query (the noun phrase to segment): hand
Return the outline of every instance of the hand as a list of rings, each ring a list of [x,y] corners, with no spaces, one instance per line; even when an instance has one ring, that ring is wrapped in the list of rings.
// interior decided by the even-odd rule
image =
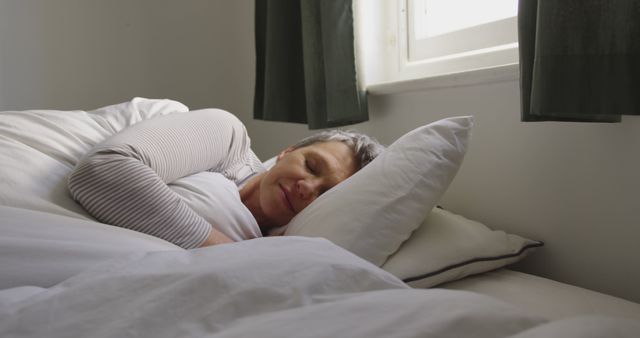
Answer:
[[[221,232],[217,230],[212,228],[207,239],[199,246],[202,247],[220,244],[230,243],[235,242],[227,236]]]

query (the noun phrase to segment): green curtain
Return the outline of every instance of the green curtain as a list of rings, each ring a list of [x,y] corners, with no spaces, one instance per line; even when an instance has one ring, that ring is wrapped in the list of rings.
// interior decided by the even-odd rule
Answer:
[[[256,81],[254,103],[254,118],[263,120],[302,123],[308,124],[310,129],[327,128],[352,124],[368,120],[366,93],[358,85],[355,63],[352,0],[255,0]]]
[[[554,1],[520,0],[518,14],[521,84],[522,121],[620,122],[621,115],[640,115],[640,0],[558,0]]]

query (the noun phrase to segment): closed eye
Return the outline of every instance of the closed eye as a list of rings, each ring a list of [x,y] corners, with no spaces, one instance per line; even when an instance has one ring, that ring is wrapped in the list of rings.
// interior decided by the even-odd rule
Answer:
[[[316,170],[314,166],[309,160],[305,159],[305,165],[308,171],[313,174],[316,174]]]

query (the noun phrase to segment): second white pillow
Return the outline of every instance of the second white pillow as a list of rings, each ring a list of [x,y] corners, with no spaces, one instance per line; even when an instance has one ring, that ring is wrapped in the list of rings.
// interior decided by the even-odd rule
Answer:
[[[416,231],[411,236],[384,264],[382,268],[400,278],[412,287],[421,288],[429,288],[442,283],[493,270],[516,262],[522,259],[539,247],[543,246],[542,242],[532,240],[516,235],[497,230],[493,230],[481,223],[442,209],[435,208]]]

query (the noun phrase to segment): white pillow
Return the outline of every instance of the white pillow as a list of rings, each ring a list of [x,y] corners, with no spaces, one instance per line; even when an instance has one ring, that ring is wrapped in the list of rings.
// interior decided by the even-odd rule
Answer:
[[[462,162],[467,146],[472,126],[472,117],[453,117],[434,122],[411,131],[397,140],[372,162],[357,173],[322,195],[291,220],[284,235],[323,237],[367,260],[379,266],[400,246],[423,221],[452,181]]]
[[[482,273],[502,267],[520,260],[536,248],[543,246],[542,242],[528,239],[501,231],[495,231],[480,223],[452,213],[448,211],[436,208],[429,215],[422,224],[400,248],[400,249],[385,262],[382,268],[398,277],[413,287],[428,288],[445,282],[460,279],[470,275]]]

